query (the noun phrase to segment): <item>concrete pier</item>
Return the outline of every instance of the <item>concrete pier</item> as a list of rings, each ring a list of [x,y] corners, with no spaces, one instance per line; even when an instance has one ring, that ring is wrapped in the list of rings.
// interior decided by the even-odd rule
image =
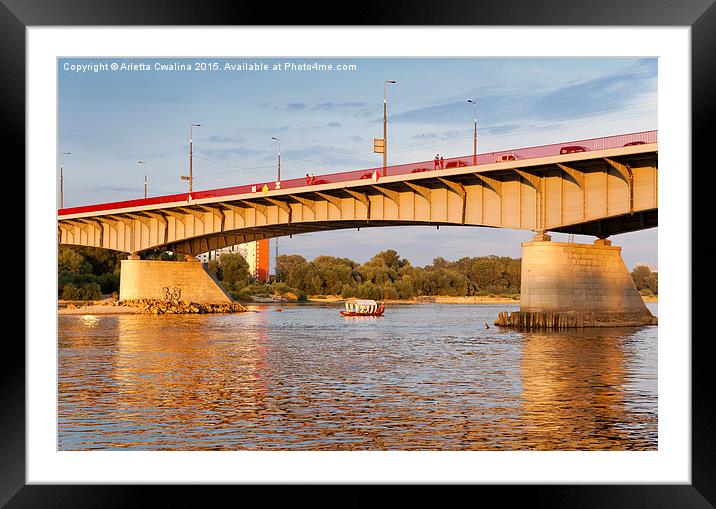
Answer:
[[[185,261],[172,261],[142,260],[133,257],[121,261],[121,272],[119,300],[134,300],[145,299],[186,301],[204,304],[222,304],[234,302],[232,298],[215,281],[196,258],[190,257]]]
[[[530,242],[522,243],[522,265],[520,311],[515,313],[501,313],[495,324],[519,327],[538,328],[588,327],[656,324],[657,320],[646,307],[621,257],[621,247],[612,245],[610,240],[598,239],[592,244],[563,243],[551,242],[549,234],[540,233]]]

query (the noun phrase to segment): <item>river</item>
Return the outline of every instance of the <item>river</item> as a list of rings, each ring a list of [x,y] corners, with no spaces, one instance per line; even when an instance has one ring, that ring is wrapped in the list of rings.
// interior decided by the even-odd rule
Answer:
[[[492,326],[498,311],[517,310],[518,305],[394,305],[380,318],[342,318],[336,306],[282,304],[280,313],[273,305],[250,306],[259,312],[224,315],[79,315],[58,317],[58,449],[207,450],[657,450],[657,326],[572,330],[560,332],[521,332]],[[657,303],[647,303],[653,314],[657,314]]]

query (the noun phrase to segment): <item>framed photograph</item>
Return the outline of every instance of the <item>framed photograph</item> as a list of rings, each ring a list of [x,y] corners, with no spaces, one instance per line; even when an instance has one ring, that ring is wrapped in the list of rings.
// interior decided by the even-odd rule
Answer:
[[[692,317],[706,314],[704,299],[692,298],[692,271],[712,261],[707,242],[691,245],[705,214],[691,214],[691,206],[709,202],[692,191],[693,165],[704,166],[712,114],[716,9],[709,1],[680,5],[542,2],[537,13],[524,2],[401,10],[393,5],[359,13],[351,26],[318,25],[255,5],[247,15],[236,6],[94,4],[4,1],[0,7],[2,82],[8,146],[25,148],[25,259],[27,297],[25,345],[10,343],[3,362],[1,502],[9,507],[98,504],[132,496],[139,484],[474,484],[493,489],[516,484],[540,506],[713,507],[713,399],[706,373],[705,339],[692,341]]]

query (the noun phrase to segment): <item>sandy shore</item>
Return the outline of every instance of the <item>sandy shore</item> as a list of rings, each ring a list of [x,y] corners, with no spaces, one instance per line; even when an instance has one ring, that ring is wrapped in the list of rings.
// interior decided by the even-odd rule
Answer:
[[[114,306],[110,304],[91,304],[78,307],[58,307],[58,315],[96,315],[119,314],[133,314],[140,313],[139,308],[128,306]]]

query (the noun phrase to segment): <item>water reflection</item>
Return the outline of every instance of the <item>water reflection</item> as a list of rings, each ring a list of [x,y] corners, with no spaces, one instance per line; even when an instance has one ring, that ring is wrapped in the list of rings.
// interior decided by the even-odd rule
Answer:
[[[256,306],[259,312],[236,315],[157,316],[125,315],[92,317],[59,316],[59,449],[64,450],[121,448],[190,450],[199,449],[377,450],[548,449],[654,449],[656,445],[656,328],[591,330],[551,333],[524,333],[483,327],[504,307],[420,305],[391,307],[389,316],[345,319],[332,307],[284,306],[280,313],[267,306]]]
[[[521,370],[523,413],[519,421],[529,447],[542,450],[563,449],[644,448],[650,445],[655,436],[634,431],[643,431],[643,425],[651,422],[656,429],[656,415],[630,412],[624,400],[635,395],[627,394],[628,362],[626,346],[641,330],[632,328],[611,329],[579,329],[566,332],[529,332],[524,334]]]

